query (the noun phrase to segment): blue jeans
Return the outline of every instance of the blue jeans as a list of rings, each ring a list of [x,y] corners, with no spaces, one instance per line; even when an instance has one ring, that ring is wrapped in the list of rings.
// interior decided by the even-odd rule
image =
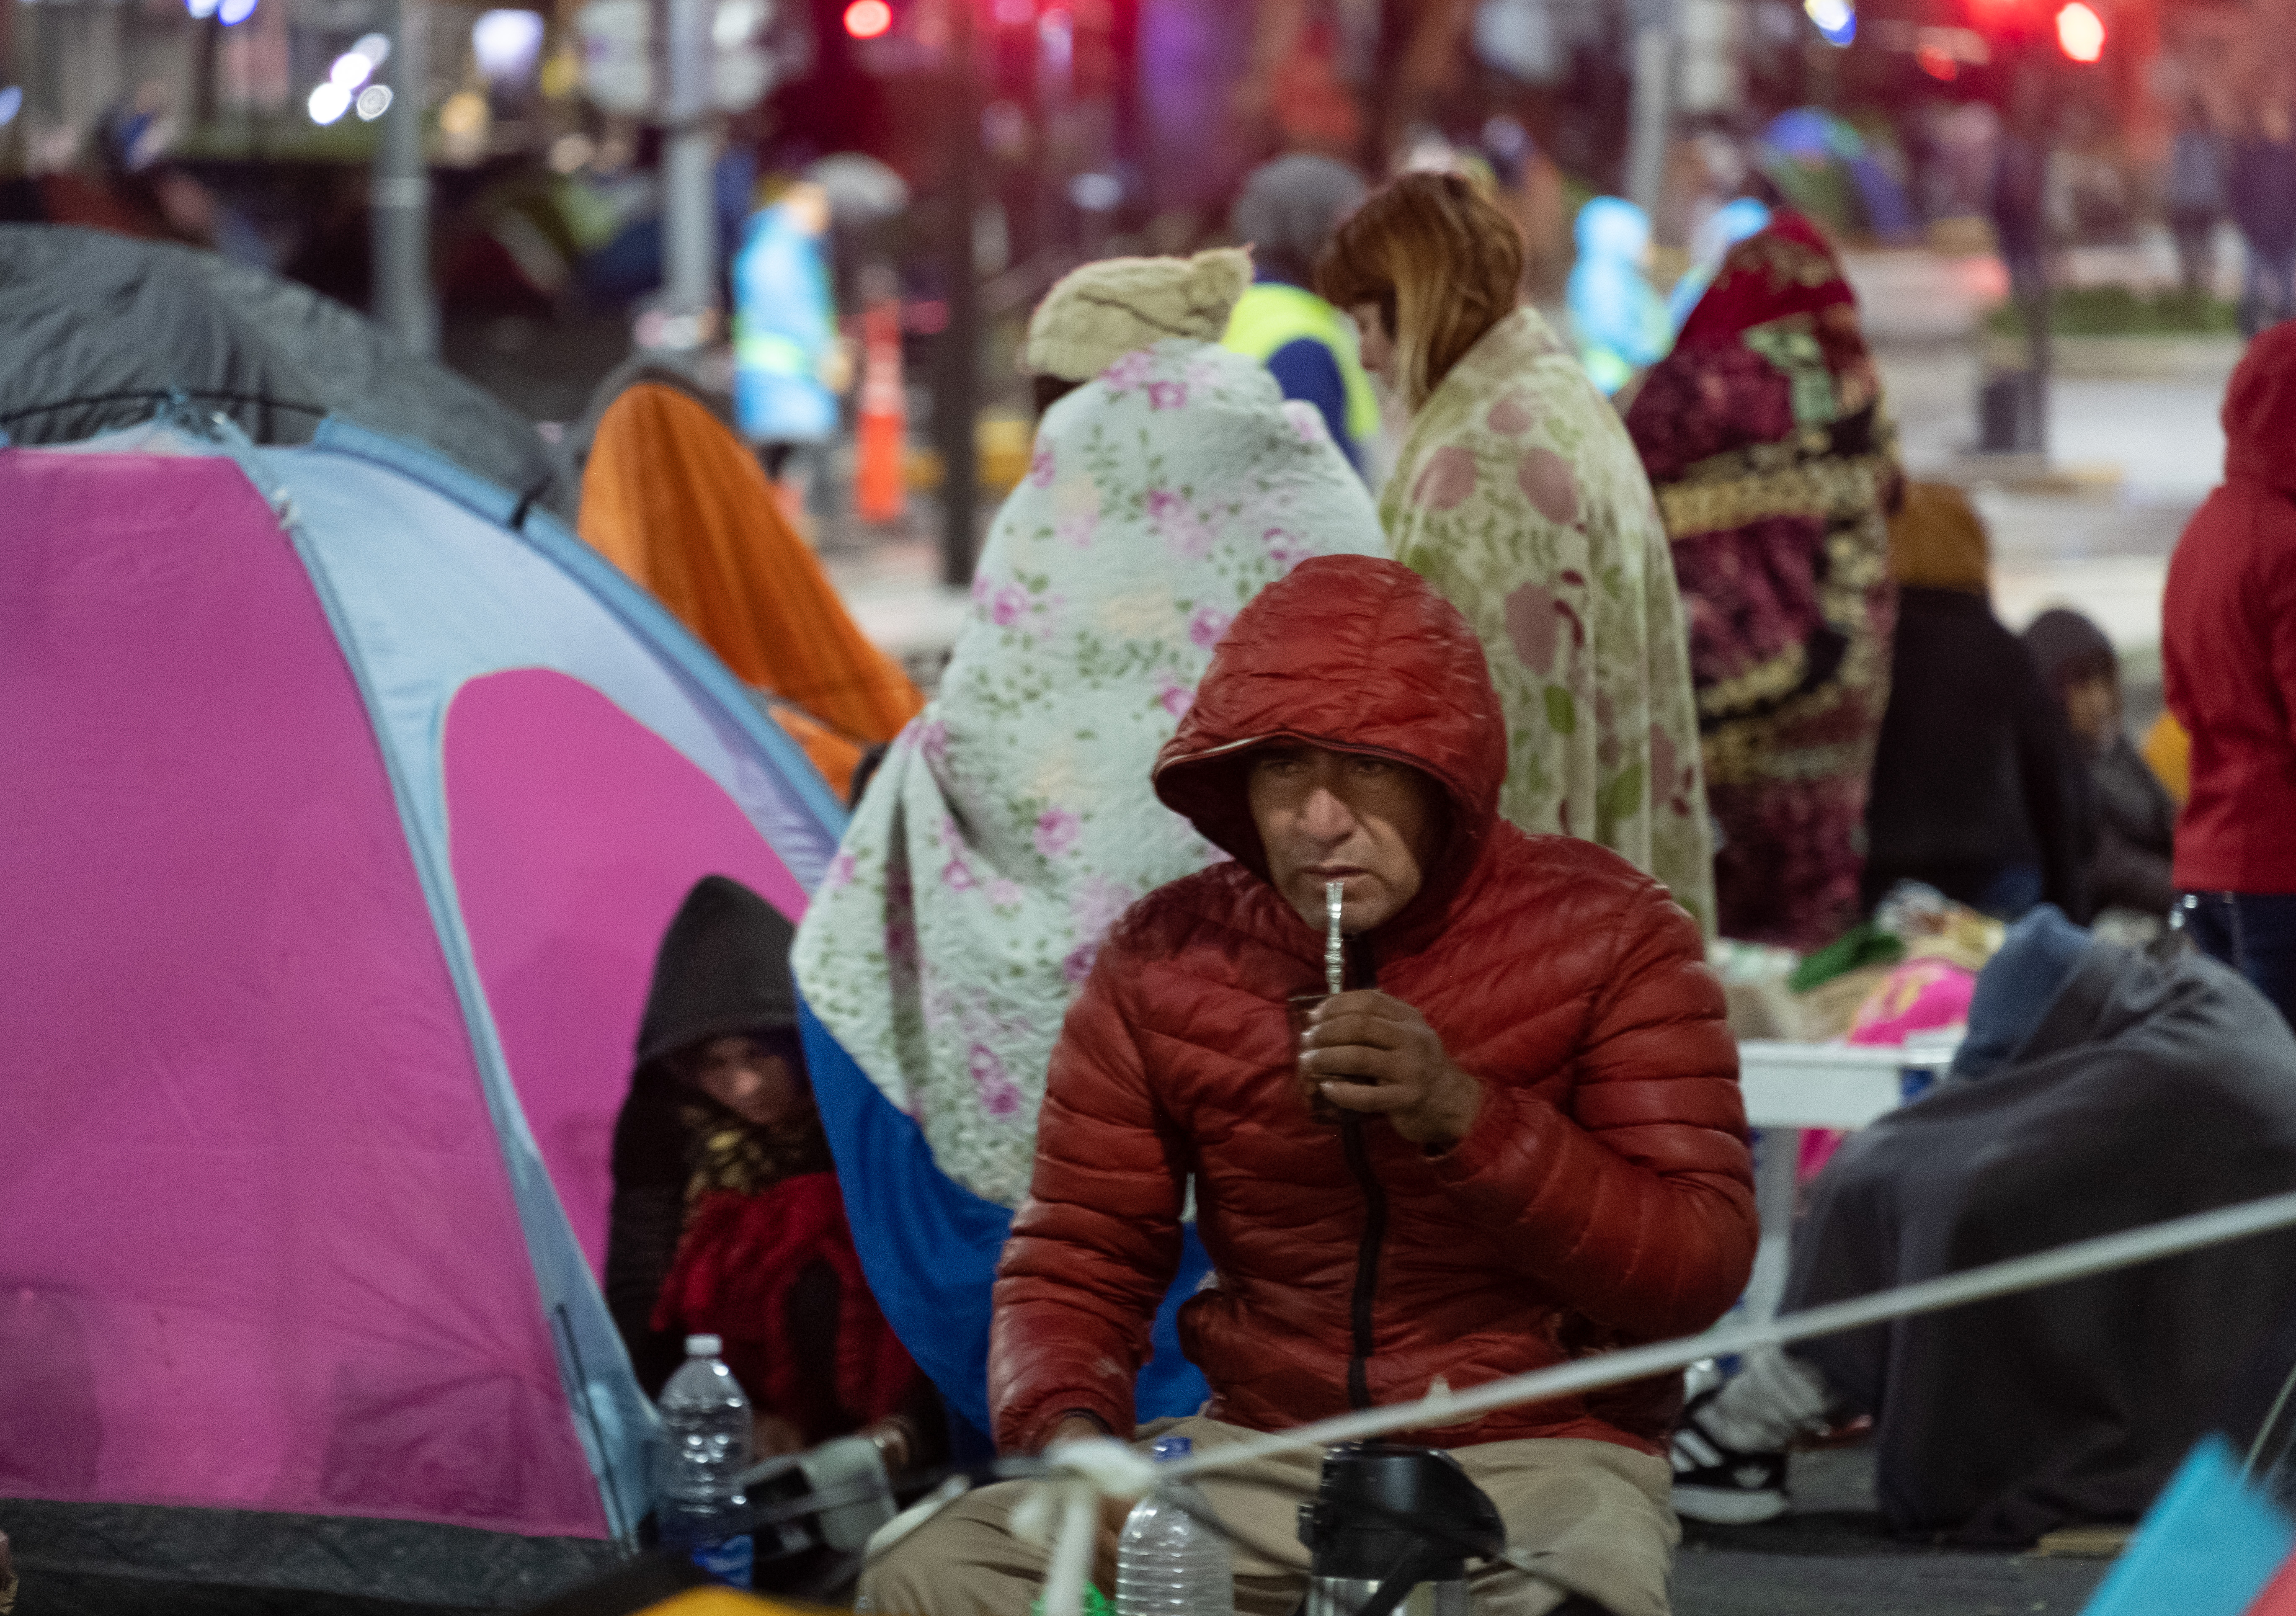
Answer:
[[[2236,970],[2271,1001],[2292,1023],[2296,1025],[2296,895],[2222,892],[2180,893],[2172,914],[2172,924],[2190,936],[2199,949]]]

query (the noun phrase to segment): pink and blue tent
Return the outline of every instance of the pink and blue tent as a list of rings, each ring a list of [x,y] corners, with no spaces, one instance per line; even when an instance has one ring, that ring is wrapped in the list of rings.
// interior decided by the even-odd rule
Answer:
[[[486,1585],[432,1588],[439,1554],[392,1553],[416,1581],[448,1603],[516,1602],[633,1530],[649,1506],[656,1426],[599,1296],[609,1152],[654,946],[686,890],[705,873],[732,874],[794,916],[834,847],[842,812],[810,766],[683,628],[563,528],[425,451],[335,422],[304,448],[219,446],[162,430],[82,449],[0,449],[0,1521],[33,1572],[76,1505],[160,1506],[472,1529],[568,1548],[554,1558],[476,1555]],[[155,1571],[170,1571],[169,1529],[149,1515],[110,1533],[112,1552],[148,1528]],[[260,1570],[278,1546],[238,1527]],[[365,1594],[374,1566],[335,1566]]]
[[[298,447],[155,426],[66,447],[0,449],[0,1518],[26,1571],[86,1569],[478,1606],[522,1604],[614,1558],[651,1505],[657,1425],[601,1299],[610,1146],[657,943],[687,890],[707,873],[734,876],[795,918],[834,851],[844,814],[808,761],[724,667],[645,593],[545,513],[426,451],[333,419]],[[984,1424],[988,1279],[1010,1217],[940,1175],[917,1131],[813,1022],[808,1051],[864,1263],[890,1319],[964,1421]],[[1203,1383],[1177,1354],[1168,1302],[1140,1393],[1144,1415],[1193,1407]]]

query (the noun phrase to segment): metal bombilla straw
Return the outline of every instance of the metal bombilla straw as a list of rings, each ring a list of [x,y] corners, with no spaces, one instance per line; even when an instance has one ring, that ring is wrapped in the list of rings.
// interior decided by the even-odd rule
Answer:
[[[1343,947],[1341,931],[1341,917],[1343,899],[1343,882],[1332,881],[1324,884],[1327,917],[1327,939],[1325,958],[1325,975],[1327,993],[1335,997],[1342,991],[1343,973]]]

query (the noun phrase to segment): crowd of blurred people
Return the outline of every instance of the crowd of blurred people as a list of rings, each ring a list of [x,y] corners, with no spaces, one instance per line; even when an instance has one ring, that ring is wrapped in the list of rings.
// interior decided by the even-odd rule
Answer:
[[[1832,194],[1885,236],[1915,217],[1898,179],[1841,120],[1806,108],[1763,131],[1767,167],[1710,151],[1679,275],[1661,288],[1644,210],[1611,195],[1564,210],[1559,172],[1516,127],[1505,162],[1444,145],[1377,188],[1332,157],[1294,152],[1247,176],[1217,249],[1074,267],[1036,302],[1017,356],[1037,414],[1030,458],[987,534],[963,628],[930,699],[853,629],[768,483],[839,432],[845,374],[832,195],[817,175],[720,172],[733,296],[730,431],[680,386],[633,388],[594,423],[580,531],[736,665],[853,810],[801,925],[723,875],[695,886],[663,940],[614,1139],[606,1295],[641,1383],[658,1391],[687,1331],[720,1337],[768,1454],[864,1433],[897,1472],[935,1464],[962,1433],[873,1300],[847,1220],[800,1029],[808,1012],[966,1193],[1015,1217],[988,1352],[994,1440],[1134,1435],[1132,1392],[1191,1202],[1215,1267],[1181,1326],[1213,1396],[1185,1432],[1203,1443],[1707,1326],[1743,1291],[1754,1249],[1752,1169],[1729,1046],[1735,1006],[1700,963],[1751,945],[1859,989],[1829,1032],[1874,1044],[1948,1027],[1965,1035],[1938,1096],[1818,1153],[1787,1300],[1813,1306],[1993,1254],[2274,1189],[2296,1160],[2296,119],[2271,96],[2230,132],[2195,98],[2170,145],[2161,195],[2186,291],[2206,292],[2224,219],[2244,242],[2243,359],[2226,398],[2226,475],[2177,548],[2164,607],[2162,751],[2127,733],[2119,651],[2095,623],[2061,607],[2014,632],[1994,611],[1986,520],[1960,488],[1908,479],[1855,292],[1812,199]],[[1688,1406],[1669,1383],[1425,1434],[1460,1451],[1542,1561],[1478,1587],[1513,1609],[1663,1616],[1673,1510],[1748,1522],[1784,1509],[1787,1448],[1859,1415],[1882,1431],[1884,1510],[1900,1528],[1996,1542],[2136,1510],[2296,1295],[2258,1249],[2175,1269],[2174,1284],[1758,1358]],[[250,224],[174,167],[152,109],[128,108],[109,129],[101,185],[55,174],[10,194],[18,212],[265,253]],[[1007,1608],[1044,1569],[991,1489],[871,1574],[882,1610]],[[2046,283],[2047,142],[2016,104],[2007,122],[1940,155],[1939,186],[1982,202],[2020,293]],[[627,292],[659,250],[643,181],[595,173],[559,275]],[[1301,1558],[1253,1564],[1239,1608],[1293,1609]],[[2178,1321],[2121,1342],[2105,1326],[2152,1300]],[[490,227],[456,272],[486,276]]]
[[[1365,998],[1320,1038],[1310,1011],[1301,1065],[1406,1074],[1315,1086],[1325,1103],[1381,1114],[1431,1162],[1497,1150],[1447,1054],[1493,1006],[1387,997],[1492,892],[1576,847],[1617,892],[1665,893],[1713,947],[1769,944],[1804,963],[1873,962],[1853,1040],[1967,1025],[1949,1094],[1839,1153],[1798,1252],[1792,1295],[1809,1303],[1939,1270],[1938,1239],[1875,1209],[1896,1200],[1963,1234],[2024,1214],[2039,1183],[2070,1199],[2043,1225],[2069,1239],[2110,1210],[2092,1194],[2208,1076],[2211,1111],[2147,1194],[2162,1217],[2295,1162],[2292,879],[2277,827],[2296,767],[2285,627],[2296,324],[2257,340],[2231,385],[2226,484],[2194,521],[2171,576],[2164,656],[2170,719],[2190,748],[2183,812],[2125,729],[2118,652],[2094,623],[2058,608],[2014,634],[1992,610],[1986,522],[1960,489],[1907,480],[1856,299],[1827,234],[1774,193],[1726,216],[1659,357],[1608,380],[1526,299],[1521,229],[1471,175],[1412,172],[1367,193],[1338,165],[1292,157],[1252,178],[1236,221],[1272,247],[1086,263],[1036,308],[1020,359],[1040,412],[1031,467],[996,515],[940,689],[855,776],[856,808],[837,859],[794,936],[754,941],[959,1185],[1016,1213],[989,1358],[995,1434],[1008,1444],[1131,1430],[1128,1378],[1172,1264],[1185,1163],[1253,1157],[1268,1180],[1250,1195],[1198,1176],[1195,1207],[1220,1280],[1183,1312],[1183,1337],[1214,1382],[1197,1440],[1361,1402],[1384,1293],[1273,1267],[1262,1244],[1332,1194],[1283,1129],[1222,1087],[1264,1055],[1245,965],[1303,993],[1331,881],[1331,959]],[[1784,1448],[1858,1413],[1885,1422],[1893,1518],[1990,1542],[2138,1506],[2267,1320],[2194,1354],[2182,1336],[2144,1348],[2177,1388],[2148,1402],[2137,1441],[2053,1491],[2045,1472],[2119,1390],[2035,1391],[2028,1332],[1994,1330],[1760,1361],[1695,1406],[1670,1450],[1676,1507],[1734,1521],[1784,1508]],[[674,928],[617,1157],[619,1316],[649,1363],[676,1319],[742,1328],[831,1306],[800,1288],[720,1303],[741,1265],[694,1248],[762,1226],[709,1198],[820,1171],[781,1001],[660,1035],[694,915]],[[1738,1112],[1660,1083],[1637,1090],[1632,1149],[1604,1110],[1676,1056],[1597,1017],[1546,1056],[1571,1143],[1631,1159],[1620,1206],[1663,1182],[1711,1247],[1691,1302],[1650,1311],[1632,1271],[1555,1277],[1559,1333],[1615,1344],[1709,1323],[1742,1284],[1751,1203]],[[1662,1612],[1664,1544],[1639,1538],[1652,1479],[1621,1457],[1602,1554],[1562,1532],[1554,1584],[1525,1607]],[[958,1534],[919,1538],[873,1575],[903,1609],[958,1609],[1037,1564],[987,1493]],[[914,1457],[925,1415],[865,1312],[836,1315],[881,1374],[760,1397],[761,1420],[878,1433]],[[1970,1351],[2038,1409],[2010,1457],[1978,1440],[1928,1367]],[[1354,1355],[1275,1390],[1258,1351],[1207,1334],[1219,1308],[1267,1306],[1315,1365],[1352,1330]],[[1661,1398],[1569,1431],[1649,1458],[1674,1417]],[[1682,1026],[1721,1025],[1719,992],[1666,975]],[[2031,1160],[2005,1177],[1952,1141],[2006,1130]],[[1574,947],[1603,947],[1627,912],[1586,896]],[[1555,1436],[1476,1427],[1455,1434],[1463,1455]],[[1301,1568],[1281,1562],[1245,1580],[1276,1608]],[[1943,1431],[1982,1451],[1958,1471],[1925,1456]],[[832,1239],[793,1275],[856,1276]],[[2047,1325],[2090,1352],[2096,1315],[2079,1310]],[[1384,1249],[1407,1272],[1442,1215]],[[1380,1196],[1425,1189],[1379,1154]],[[1383,435],[1391,465],[1374,504],[1365,471]],[[2249,1268],[2180,1270],[2195,1294]],[[738,1149],[726,1111],[778,1142]]]

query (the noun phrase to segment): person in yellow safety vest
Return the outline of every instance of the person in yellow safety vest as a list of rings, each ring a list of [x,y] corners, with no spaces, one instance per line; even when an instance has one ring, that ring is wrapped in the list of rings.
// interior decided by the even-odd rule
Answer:
[[[1285,398],[1315,405],[1336,443],[1359,472],[1365,470],[1364,447],[1380,431],[1379,403],[1359,358],[1353,320],[1308,290],[1315,261],[1338,225],[1366,194],[1364,181],[1351,168],[1329,157],[1297,152],[1260,166],[1248,178],[1230,217],[1233,234],[1253,248],[1255,281],[1237,303],[1223,340],[1226,347],[1267,365]]]

